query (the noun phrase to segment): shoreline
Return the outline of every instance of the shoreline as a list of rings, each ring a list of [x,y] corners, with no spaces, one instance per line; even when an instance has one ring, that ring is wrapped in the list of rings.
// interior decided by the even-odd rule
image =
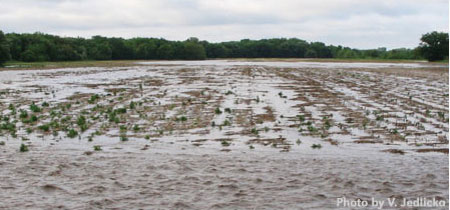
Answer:
[[[72,68],[95,67],[119,67],[138,66],[142,65],[141,62],[175,61],[186,61],[184,60],[106,60],[104,61],[95,60],[91,61],[63,61],[27,62],[9,61],[5,63],[5,67],[0,67],[0,71],[17,70],[42,70],[49,69]],[[413,64],[442,65],[448,64],[448,61],[430,62],[423,60],[404,60],[372,59],[338,59],[330,58],[332,59],[313,58],[315,59],[307,58],[233,58],[229,59],[223,58],[225,59],[213,59],[199,60],[197,61],[226,60],[231,62],[238,61],[261,62],[307,62],[330,63],[382,63]]]

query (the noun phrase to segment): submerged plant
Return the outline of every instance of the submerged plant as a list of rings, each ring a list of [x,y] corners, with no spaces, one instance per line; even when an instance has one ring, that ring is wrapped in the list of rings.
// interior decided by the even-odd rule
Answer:
[[[231,122],[227,120],[225,120],[222,125],[223,126],[231,126]]]
[[[398,130],[396,129],[392,129],[391,132],[393,134],[398,134]]]
[[[9,104],[8,109],[14,112],[15,112],[15,106],[13,104]]]
[[[37,122],[38,121],[38,117],[34,115],[33,114],[30,118],[30,121],[33,122]]]
[[[101,151],[102,149],[100,145],[95,145],[93,146],[94,150],[95,151]]]
[[[257,135],[258,135],[259,132],[258,131],[256,128],[252,128],[251,133]]]
[[[51,129],[50,128],[49,124],[46,124],[38,126],[39,129],[45,132],[47,132]]]
[[[297,115],[300,121],[300,122],[304,122],[305,120],[305,116],[303,115]]]
[[[72,138],[76,138],[74,137],[78,136],[78,132],[76,130],[72,129],[70,129],[67,134],[67,137]]]
[[[108,116],[110,122],[112,122],[119,123],[120,121],[121,120],[117,117],[116,112],[111,112]]]
[[[33,112],[38,113],[36,112],[41,112],[41,108],[39,106],[35,105],[34,101],[30,106],[30,110]]]
[[[365,118],[362,123],[364,131],[366,129],[368,122],[367,118],[366,120]]]
[[[88,101],[89,105],[90,104],[96,103],[94,102],[100,98],[98,94],[93,94],[95,95],[92,95]]]
[[[431,111],[427,109],[426,112],[426,117],[430,117],[431,115]]]
[[[128,141],[128,137],[124,134],[120,135],[120,141]]]
[[[315,126],[309,125],[307,127],[308,131],[312,133],[317,132],[317,128],[313,127]]]
[[[86,130],[87,130],[88,127],[86,123],[86,118],[82,115],[80,116],[79,116],[77,120],[77,124],[80,128],[82,132]]]
[[[439,112],[437,113],[439,117],[440,118],[443,120],[445,120],[445,113],[443,112]]]
[[[19,149],[20,152],[28,152],[29,150],[28,146],[24,144],[21,144],[20,148]]]
[[[329,120],[327,119],[326,119],[324,124],[324,128],[327,130],[331,128],[331,124]]]
[[[26,128],[26,132],[27,134],[31,134],[33,131],[33,129],[31,128]]]
[[[221,145],[224,146],[230,146],[230,143],[228,141],[224,140],[222,140]]]
[[[102,135],[101,131],[97,130],[94,132],[94,135],[98,135],[96,136]]]
[[[379,115],[380,116],[376,116],[376,120],[379,121],[383,121],[384,119],[384,117]]]
[[[353,118],[347,118],[344,120],[348,123],[353,123],[354,122]]]
[[[127,112],[127,109],[125,108],[119,108],[115,110],[114,111],[119,114],[123,114]],[[131,104],[130,102],[130,106],[133,106]]]
[[[131,110],[132,109],[135,109],[136,105],[137,104],[133,101],[131,101],[129,106]]]
[[[28,116],[28,114],[26,110],[22,110],[21,108],[19,117],[22,119],[29,117]]]

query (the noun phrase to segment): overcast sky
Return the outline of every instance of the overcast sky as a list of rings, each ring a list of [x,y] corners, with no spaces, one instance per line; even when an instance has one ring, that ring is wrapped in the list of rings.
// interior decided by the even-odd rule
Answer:
[[[246,38],[255,39],[284,37],[286,38],[295,37],[309,41],[320,41],[330,44],[348,46],[356,48],[371,48],[384,47],[393,48],[406,47],[411,48],[417,46],[421,35],[434,30],[448,32],[449,18],[448,12],[449,4],[448,0],[158,0],[0,0],[0,30],[7,32],[34,32],[38,31],[57,35],[89,37],[93,35],[111,36],[128,38],[135,37],[160,37],[172,40],[184,40],[190,37],[196,37],[213,42],[221,41],[238,40]]]

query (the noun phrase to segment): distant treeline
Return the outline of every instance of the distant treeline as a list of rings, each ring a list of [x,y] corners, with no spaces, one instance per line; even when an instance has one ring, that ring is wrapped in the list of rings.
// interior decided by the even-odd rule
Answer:
[[[89,39],[82,38],[64,37],[40,33],[25,34],[10,33],[4,34],[0,30],[0,63],[10,60],[30,62],[37,61],[66,61],[89,60],[122,60],[133,59],[198,60],[210,58],[340,58],[363,59],[425,59],[422,48],[427,46],[420,46],[414,49],[408,49],[404,48],[389,50],[382,48],[367,50],[362,50],[339,46],[327,45],[321,42],[308,42],[297,38],[285,39],[273,39],[230,41],[231,42],[212,43],[201,41],[196,38],[190,38],[184,41],[172,41],[154,38],[133,38],[129,39],[94,36]],[[437,33],[446,36],[447,43],[446,54],[433,60],[448,58],[448,33]]]

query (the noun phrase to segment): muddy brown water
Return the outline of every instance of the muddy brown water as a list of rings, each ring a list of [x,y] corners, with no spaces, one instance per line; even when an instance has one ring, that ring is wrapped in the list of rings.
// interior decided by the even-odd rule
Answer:
[[[350,199],[369,200],[373,197],[380,199],[394,197],[399,199],[429,196],[446,199],[448,195],[448,159],[444,156],[423,156],[417,157],[392,155],[357,157],[333,156],[317,158],[311,155],[278,153],[272,154],[238,153],[196,154],[165,154],[150,150],[143,152],[135,152],[95,153],[89,156],[83,155],[79,151],[53,150],[43,150],[22,154],[13,151],[3,152],[0,163],[2,170],[0,187],[2,200],[0,208],[9,209],[57,209],[205,209],[332,209],[336,207],[336,198],[344,196]]]

